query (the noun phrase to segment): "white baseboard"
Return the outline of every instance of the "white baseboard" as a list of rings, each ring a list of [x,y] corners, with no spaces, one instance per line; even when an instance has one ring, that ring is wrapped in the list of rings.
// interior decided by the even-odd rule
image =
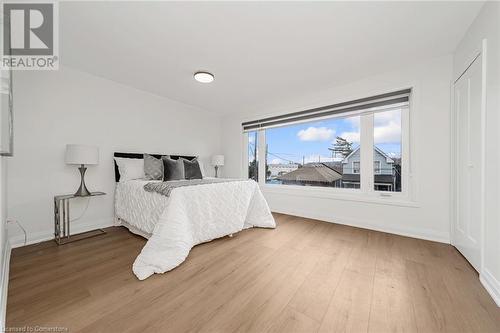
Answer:
[[[483,269],[483,271],[480,275],[480,280],[482,284],[487,291],[491,296],[499,308],[500,306],[500,281],[497,280],[487,269]]]
[[[50,230],[46,230],[37,232],[28,232],[27,236],[26,243],[25,242],[24,234],[18,234],[8,237],[12,248],[15,248],[38,243],[45,241],[54,239],[54,230],[52,227]],[[93,223],[81,224],[76,224],[72,225],[71,234],[76,234],[96,229],[110,227],[114,225],[114,221],[112,217],[108,219],[102,219]]]
[[[365,221],[349,218],[330,216],[291,209],[272,209],[273,212],[297,216],[319,220],[334,223],[367,229],[382,232],[415,238],[432,241],[443,243],[450,244],[450,237],[449,233],[441,232],[437,232],[434,230],[428,230],[404,228],[396,228],[378,225]]]
[[[0,329],[4,331],[6,324],[6,317],[7,299],[8,293],[9,273],[10,265],[11,247],[10,242],[6,238],[5,243],[3,250],[1,273],[1,277],[0,284],[1,282],[0,301]]]

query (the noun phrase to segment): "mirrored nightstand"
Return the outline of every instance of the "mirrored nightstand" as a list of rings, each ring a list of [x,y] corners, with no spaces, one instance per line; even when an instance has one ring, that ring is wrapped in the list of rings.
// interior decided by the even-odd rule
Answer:
[[[55,231],[54,229],[55,240],[58,245],[61,245],[99,235],[105,234],[105,230],[99,229],[93,230],[86,232],[73,235],[70,234],[70,206],[69,204],[71,199],[80,198],[89,198],[91,197],[104,195],[107,193],[101,192],[92,192],[87,196],[77,196],[73,194],[65,195],[59,195],[54,197],[54,223]]]

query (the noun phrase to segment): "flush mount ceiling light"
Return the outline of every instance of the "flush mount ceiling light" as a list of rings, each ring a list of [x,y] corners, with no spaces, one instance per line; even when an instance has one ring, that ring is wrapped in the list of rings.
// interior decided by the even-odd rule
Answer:
[[[214,81],[214,75],[208,72],[198,71],[200,72],[196,72],[194,75],[195,80],[202,83],[212,83],[210,82]]]

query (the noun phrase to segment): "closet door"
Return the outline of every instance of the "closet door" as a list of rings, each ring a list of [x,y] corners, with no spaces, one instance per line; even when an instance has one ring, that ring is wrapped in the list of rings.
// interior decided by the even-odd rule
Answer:
[[[481,240],[483,188],[482,159],[483,153],[482,130],[482,60],[480,54],[454,85],[454,109],[457,127],[456,158],[456,211],[453,229],[453,244],[473,266],[476,270],[480,271],[481,259]]]

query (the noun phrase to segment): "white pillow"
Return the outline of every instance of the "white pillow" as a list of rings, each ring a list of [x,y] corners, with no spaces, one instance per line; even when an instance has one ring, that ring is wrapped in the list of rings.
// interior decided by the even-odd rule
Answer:
[[[115,157],[116,162],[119,170],[120,176],[120,182],[136,179],[141,179],[145,178],[144,171],[144,159],[121,158]]]

